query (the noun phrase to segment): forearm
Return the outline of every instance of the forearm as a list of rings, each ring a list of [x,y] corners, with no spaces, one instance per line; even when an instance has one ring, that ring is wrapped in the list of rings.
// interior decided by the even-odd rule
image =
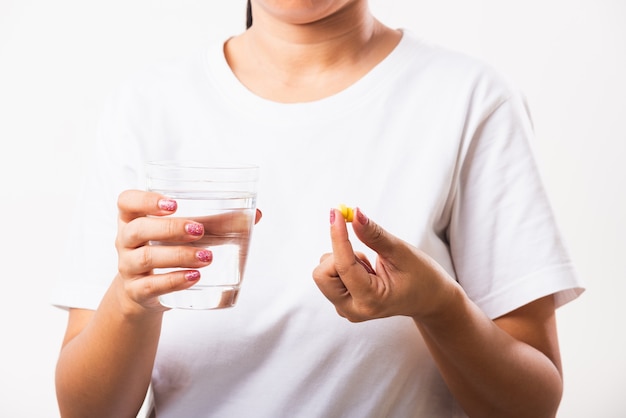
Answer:
[[[443,315],[416,322],[450,390],[470,417],[554,417],[562,395],[562,380],[559,368],[542,352],[510,335],[491,320],[459,289],[456,293],[455,302],[450,304]]]
[[[161,327],[162,312],[151,312],[141,315],[137,312],[131,314],[121,305],[118,293],[116,279],[102,301],[98,309],[82,331],[64,345],[58,360],[56,375],[57,396],[62,417],[127,417],[134,417],[141,406],[149,385]]]

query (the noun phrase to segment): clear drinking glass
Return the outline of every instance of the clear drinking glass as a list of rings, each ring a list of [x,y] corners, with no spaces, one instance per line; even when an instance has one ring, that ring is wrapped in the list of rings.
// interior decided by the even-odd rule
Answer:
[[[208,249],[214,254],[211,265],[200,269],[201,279],[197,284],[188,289],[167,294],[160,297],[160,303],[164,306],[172,308],[195,309],[215,309],[231,307],[235,305],[242,281],[256,213],[256,191],[259,169],[256,165],[234,164],[213,164],[200,162],[170,161],[158,161],[146,163],[147,190],[157,192],[176,200],[178,205],[176,212],[170,216],[188,219],[204,224],[204,237],[192,243],[151,242],[152,245],[190,245]],[[155,269],[155,273],[161,273],[177,269]]]

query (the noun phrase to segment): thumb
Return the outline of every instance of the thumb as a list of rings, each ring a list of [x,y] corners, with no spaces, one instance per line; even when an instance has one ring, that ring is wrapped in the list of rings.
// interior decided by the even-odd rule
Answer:
[[[354,218],[356,222],[352,222],[352,226],[358,239],[383,258],[389,258],[402,247],[398,245],[403,241],[388,232],[379,225],[367,217],[360,208],[355,208],[355,214]]]

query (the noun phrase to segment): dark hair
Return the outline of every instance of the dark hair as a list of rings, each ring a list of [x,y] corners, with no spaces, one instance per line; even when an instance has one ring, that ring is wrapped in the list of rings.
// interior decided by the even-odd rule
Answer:
[[[252,25],[252,15],[251,0],[248,0],[247,2],[246,21],[246,29],[249,29]]]

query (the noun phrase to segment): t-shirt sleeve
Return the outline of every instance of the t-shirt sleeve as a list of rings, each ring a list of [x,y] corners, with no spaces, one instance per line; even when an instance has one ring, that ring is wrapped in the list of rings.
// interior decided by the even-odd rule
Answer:
[[[493,105],[486,113],[466,125],[467,139],[460,157],[448,238],[457,279],[471,299],[491,318],[496,318],[543,296],[554,294],[557,307],[574,299],[583,292],[583,286],[575,271],[557,224],[536,163],[532,148],[533,128],[522,96],[512,94]]]

